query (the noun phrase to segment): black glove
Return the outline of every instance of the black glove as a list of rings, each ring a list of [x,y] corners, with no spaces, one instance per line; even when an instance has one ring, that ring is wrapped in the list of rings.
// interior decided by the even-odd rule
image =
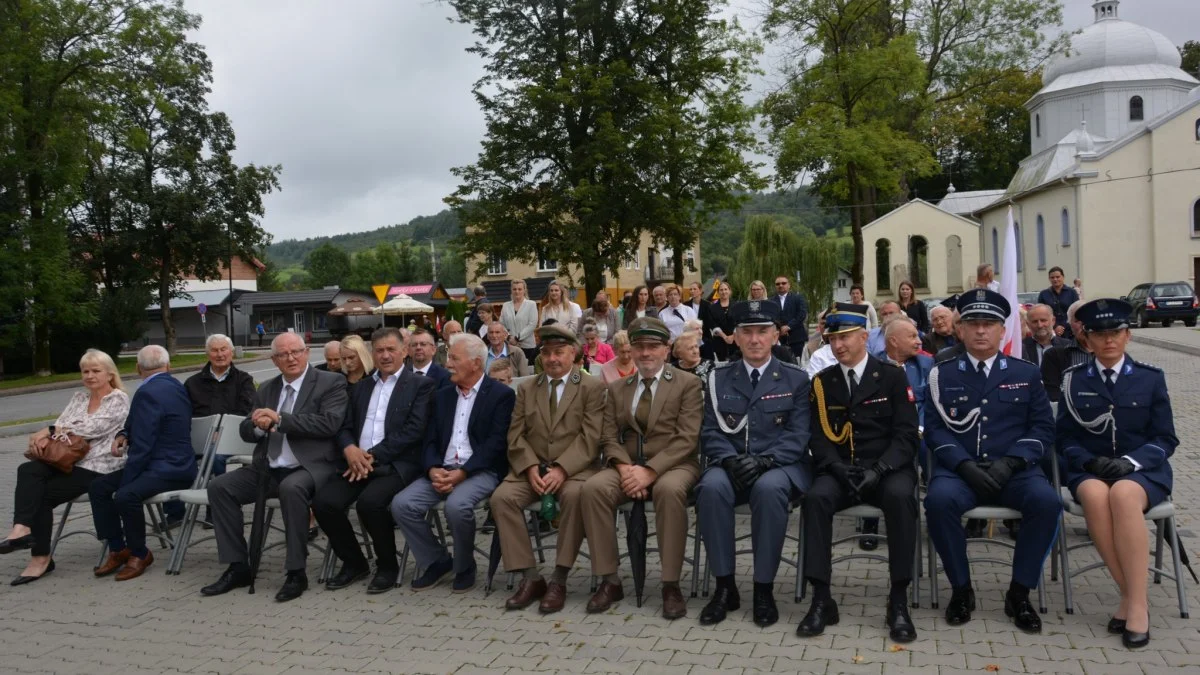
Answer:
[[[852,490],[857,494],[860,499],[871,493],[878,487],[883,475],[877,465],[864,471],[858,481],[852,485]]]
[[[993,463],[987,472],[1002,488],[1011,478],[1014,474],[1027,468],[1028,465],[1025,459],[1013,456],[1007,456]]]
[[[983,469],[974,461],[969,460],[960,463],[956,469],[956,473],[962,478],[975,493],[980,502],[989,502],[995,500],[1000,494],[1002,487],[988,472]]]
[[[757,464],[758,476],[760,476],[775,467],[775,462],[772,457],[765,455],[754,455]]]
[[[748,490],[771,465],[772,459],[758,455],[744,454],[737,457],[734,469],[736,480],[743,488]]]
[[[827,467],[828,472],[836,478],[843,486],[852,491],[854,483],[856,479],[854,468],[842,462],[835,462]]]
[[[1132,462],[1125,458],[1095,457],[1084,465],[1085,470],[1103,480],[1115,480],[1136,471]]]
[[[747,486],[740,483],[738,478],[739,456],[734,456],[723,459],[721,465],[732,483],[735,493],[744,491]]]

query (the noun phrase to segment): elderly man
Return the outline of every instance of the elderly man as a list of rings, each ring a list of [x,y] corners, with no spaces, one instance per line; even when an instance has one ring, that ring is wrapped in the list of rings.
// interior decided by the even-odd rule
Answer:
[[[244,442],[256,443],[254,466],[222,475],[210,482],[207,488],[220,562],[229,566],[217,582],[201,589],[203,596],[219,595],[250,584],[251,578],[244,528],[243,505],[255,502],[261,472],[267,472],[268,494],[279,498],[286,541],[286,579],[275,600],[288,601],[299,597],[307,588],[306,564],[310,505],[314,494],[338,471],[334,438],[346,414],[347,390],[345,377],[307,367],[309,351],[302,338],[294,333],[281,333],[271,341],[272,361],[281,374],[265,382],[256,392],[252,413],[240,424],[239,433]]]
[[[663,321],[646,316],[631,321],[628,332],[638,373],[609,383],[601,445],[608,467],[589,478],[583,489],[584,525],[592,558],[593,574],[602,578],[602,583],[587,605],[588,613],[604,612],[625,596],[618,572],[618,549],[615,523],[617,506],[631,500],[653,500],[662,571],[663,617],[671,620],[686,616],[686,603],[679,587],[686,544],[688,496],[700,473],[696,450],[703,413],[703,393],[700,378],[668,365],[670,333]]]
[[[711,373],[701,436],[701,450],[710,463],[697,485],[696,500],[701,533],[716,581],[716,591],[700,615],[701,625],[716,625],[741,606],[735,580],[734,506],[749,503],[751,512],[751,539],[754,561],[753,617],[756,624],[764,628],[779,620],[772,586],[779,566],[792,501],[809,488],[810,476],[807,454],[809,435],[809,378],[798,366],[773,358],[771,348],[778,340],[779,305],[770,301],[737,302],[730,310],[742,359],[723,364]]]
[[[1073,341],[1055,336],[1055,318],[1051,307],[1044,304],[1037,304],[1029,309],[1026,316],[1032,334],[1023,339],[1022,350],[1022,358],[1040,367],[1045,354],[1054,347],[1066,347]]]
[[[508,610],[524,609],[540,598],[539,610],[543,613],[559,612],[565,604],[567,576],[575,562],[584,534],[581,499],[584,482],[594,474],[599,452],[606,388],[600,378],[584,376],[574,364],[580,347],[577,335],[558,324],[539,327],[543,373],[520,384],[508,434],[508,459],[511,470],[489,501],[499,533],[505,570],[522,575],[516,593],[505,602]],[[555,569],[547,584],[536,566],[525,517],[525,507],[548,496],[556,498],[559,511]]]
[[[1038,464],[1054,440],[1054,420],[1038,369],[1026,361],[1006,357],[998,352],[1011,308],[1003,295],[981,288],[963,293],[958,302],[966,355],[936,364],[930,373],[927,401],[933,405],[925,419],[925,438],[933,457],[934,466],[925,502],[928,531],[954,591],[945,613],[947,624],[960,625],[968,622],[975,607],[962,515],[977,505],[999,505],[1020,511],[1022,519],[1013,557],[1012,581],[1005,596],[1005,612],[1021,631],[1040,633],[1042,621],[1030,602],[1029,593],[1041,580],[1043,563],[1057,534],[1062,502]]]
[[[127,454],[125,468],[94,479],[88,489],[97,537],[107,542],[109,553],[106,560],[94,570],[96,577],[105,576],[119,570],[115,580],[123,581],[139,577],[154,560],[146,545],[143,501],[162,492],[190,488],[198,469],[191,443],[191,406],[183,384],[170,375],[170,360],[166,349],[155,344],[141,348],[137,356],[137,372],[143,380],[132,399],[125,427],[114,439],[112,451],[114,455]]]
[[[412,589],[419,591],[431,589],[453,570],[453,592],[464,593],[475,587],[476,573],[474,554],[476,505],[492,494],[507,471],[507,435],[516,398],[512,389],[486,376],[483,369],[487,347],[477,336],[465,334],[451,338],[448,362],[452,386],[444,387],[435,394],[431,422],[424,441],[423,464],[425,476],[416,480],[393,499],[390,511],[414,555],[417,568],[425,571],[412,580]],[[429,510],[444,502],[444,514],[454,542],[454,556],[437,540],[427,519]]]
[[[337,373],[341,373],[341,342],[336,340],[324,343],[323,350],[324,362],[314,367],[318,370]]]
[[[439,389],[449,382],[449,372],[442,366],[437,364],[433,358],[436,350],[433,333],[425,329],[417,329],[410,337],[408,344],[410,358],[408,368],[413,372],[430,378],[434,383],[435,389]]]
[[[1043,354],[1041,365],[1042,381],[1051,402],[1059,402],[1064,373],[1070,368],[1087,362],[1091,355],[1091,350],[1085,338],[1083,325],[1076,317],[1076,312],[1085,302],[1081,300],[1072,303],[1068,310],[1068,320],[1072,328],[1073,338],[1060,345],[1048,350]]]
[[[513,366],[515,376],[530,375],[532,371],[525,354],[523,350],[511,346],[508,342],[508,331],[500,321],[493,321],[488,327],[486,340],[488,345],[488,350],[485,368],[490,369],[493,363],[499,360],[506,360]]]
[[[919,440],[917,411],[907,377],[901,370],[867,353],[866,316],[853,305],[840,304],[826,319],[826,333],[839,365],[824,369],[812,382],[813,397],[810,418],[814,420],[810,441],[815,476],[811,489],[805,494],[803,514],[806,536],[804,570],[814,590],[810,609],[798,626],[797,634],[804,637],[818,636],[839,620],[838,608],[830,593],[833,516],[839,511],[862,502],[883,509],[888,526],[888,556],[891,585],[885,616],[892,641],[911,642],[917,635],[907,607],[907,589],[913,577],[918,511],[915,489],[917,478],[913,462]],[[888,324],[894,338],[900,333],[891,327],[909,325],[914,333],[909,342],[917,342],[910,318],[894,319]]]
[[[899,304],[893,301],[886,301],[880,305],[878,312],[879,325],[869,330],[867,338],[867,351],[877,358],[882,358],[886,351],[886,341],[884,332],[889,322],[894,319],[905,315]]]
[[[351,388],[349,406],[335,441],[344,458],[343,472],[330,478],[317,492],[313,504],[313,511],[334,552],[343,563],[340,571],[325,583],[328,590],[345,588],[368,574],[369,566],[348,517],[348,506],[355,503],[359,521],[369,535],[377,557],[377,570],[367,589],[367,593],[381,593],[393,589],[400,575],[390,506],[396,494],[423,474],[422,448],[435,386],[432,380],[403,367],[406,353],[397,330],[384,327],[372,333],[372,354],[376,369],[372,377],[362,379]]]
[[[443,327],[442,335],[443,341],[438,346],[433,359],[439,366],[445,367],[447,361],[450,342],[452,337],[457,334],[464,332],[462,325],[458,321],[450,320]]]
[[[930,312],[932,331],[924,336],[922,344],[923,350],[931,355],[935,355],[943,349],[955,345],[958,341],[954,331],[954,325],[953,310],[943,305],[937,305]]]
[[[583,326],[591,319],[596,324],[600,341],[611,346],[612,340],[620,326],[618,314],[615,308],[611,307],[609,301],[607,293],[603,291],[598,291],[595,296],[591,307],[583,311],[576,330],[576,335],[582,339]]]

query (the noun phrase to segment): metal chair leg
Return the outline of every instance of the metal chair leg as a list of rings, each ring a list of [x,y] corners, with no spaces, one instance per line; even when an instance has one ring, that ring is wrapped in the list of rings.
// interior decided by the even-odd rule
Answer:
[[[701,559],[701,540],[699,526],[699,517],[697,511],[693,523],[693,550],[692,573],[690,597],[694,598],[697,597],[700,579]]]
[[[69,500],[65,505],[64,511],[56,529],[51,545],[50,556],[53,558],[55,551],[60,540],[71,510],[73,505]],[[101,562],[103,562],[103,554],[102,558]]]
[[[794,598],[794,602],[798,603],[802,601],[806,594],[806,581],[804,574],[806,546],[804,522],[803,512],[801,511],[798,526],[798,556],[796,568]]]
[[[1189,618],[1189,613],[1186,593],[1184,587],[1180,545],[1177,527],[1176,529],[1174,515],[1167,520],[1172,536],[1171,546],[1172,551],[1174,575],[1177,589],[1177,597],[1179,605],[1181,618],[1185,619]]]
[[[1165,540],[1164,523],[1161,521],[1155,521],[1155,553],[1154,564],[1155,572],[1153,576],[1153,582],[1156,584],[1161,584],[1162,575],[1158,570],[1162,570],[1163,551]]]

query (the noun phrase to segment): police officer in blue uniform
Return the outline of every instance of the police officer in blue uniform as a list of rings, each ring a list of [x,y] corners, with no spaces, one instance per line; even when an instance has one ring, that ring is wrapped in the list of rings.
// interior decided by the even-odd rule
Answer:
[[[1126,648],[1142,648],[1149,643],[1147,584],[1149,548],[1144,512],[1167,498],[1172,489],[1172,473],[1169,459],[1178,445],[1165,377],[1161,369],[1134,361],[1124,351],[1130,339],[1129,320],[1133,307],[1119,299],[1096,299],[1076,309],[1076,317],[1082,324],[1086,343],[1093,356],[1089,361],[1065,371],[1057,424],[1059,446],[1065,455],[1067,485],[1076,499],[1083,507],[1090,537],[1119,588],[1122,602],[1108,624],[1109,633],[1120,634]]]
[[[734,577],[735,550],[734,506],[749,503],[751,511],[751,537],[754,561],[753,617],[757,626],[770,626],[779,619],[773,595],[773,583],[779,566],[788,523],[790,506],[809,486],[811,478],[807,453],[809,434],[809,379],[801,368],[773,357],[771,349],[779,337],[780,306],[770,301],[751,301],[734,304],[729,313],[735,326],[734,337],[743,358],[723,364],[711,373],[706,393],[705,413],[701,433],[701,451],[708,464],[695,488],[700,531],[716,582],[714,595],[699,617],[702,625],[717,624],[741,605]]]
[[[958,302],[965,353],[952,360],[936,364],[930,373],[926,397],[925,438],[934,465],[925,503],[929,533],[954,592],[945,613],[947,624],[960,625],[969,621],[976,604],[967,557],[963,513],[979,505],[999,505],[1020,511],[1023,518],[1013,558],[1012,580],[1005,596],[1005,612],[1021,631],[1040,633],[1041,621],[1029,600],[1029,593],[1040,581],[1044,561],[1057,534],[1061,501],[1038,464],[1054,442],[1054,419],[1038,368],[1031,363],[998,353],[1011,307],[1003,296],[987,289],[974,289],[961,295]]]

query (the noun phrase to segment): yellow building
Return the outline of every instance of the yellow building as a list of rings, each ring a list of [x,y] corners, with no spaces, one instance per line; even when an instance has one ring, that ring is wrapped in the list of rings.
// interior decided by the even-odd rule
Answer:
[[[896,298],[900,281],[913,282],[918,297],[946,297],[969,287],[968,277],[973,279],[979,260],[979,224],[920,199],[914,199],[863,227],[864,257],[863,276],[865,297],[875,302]]]

